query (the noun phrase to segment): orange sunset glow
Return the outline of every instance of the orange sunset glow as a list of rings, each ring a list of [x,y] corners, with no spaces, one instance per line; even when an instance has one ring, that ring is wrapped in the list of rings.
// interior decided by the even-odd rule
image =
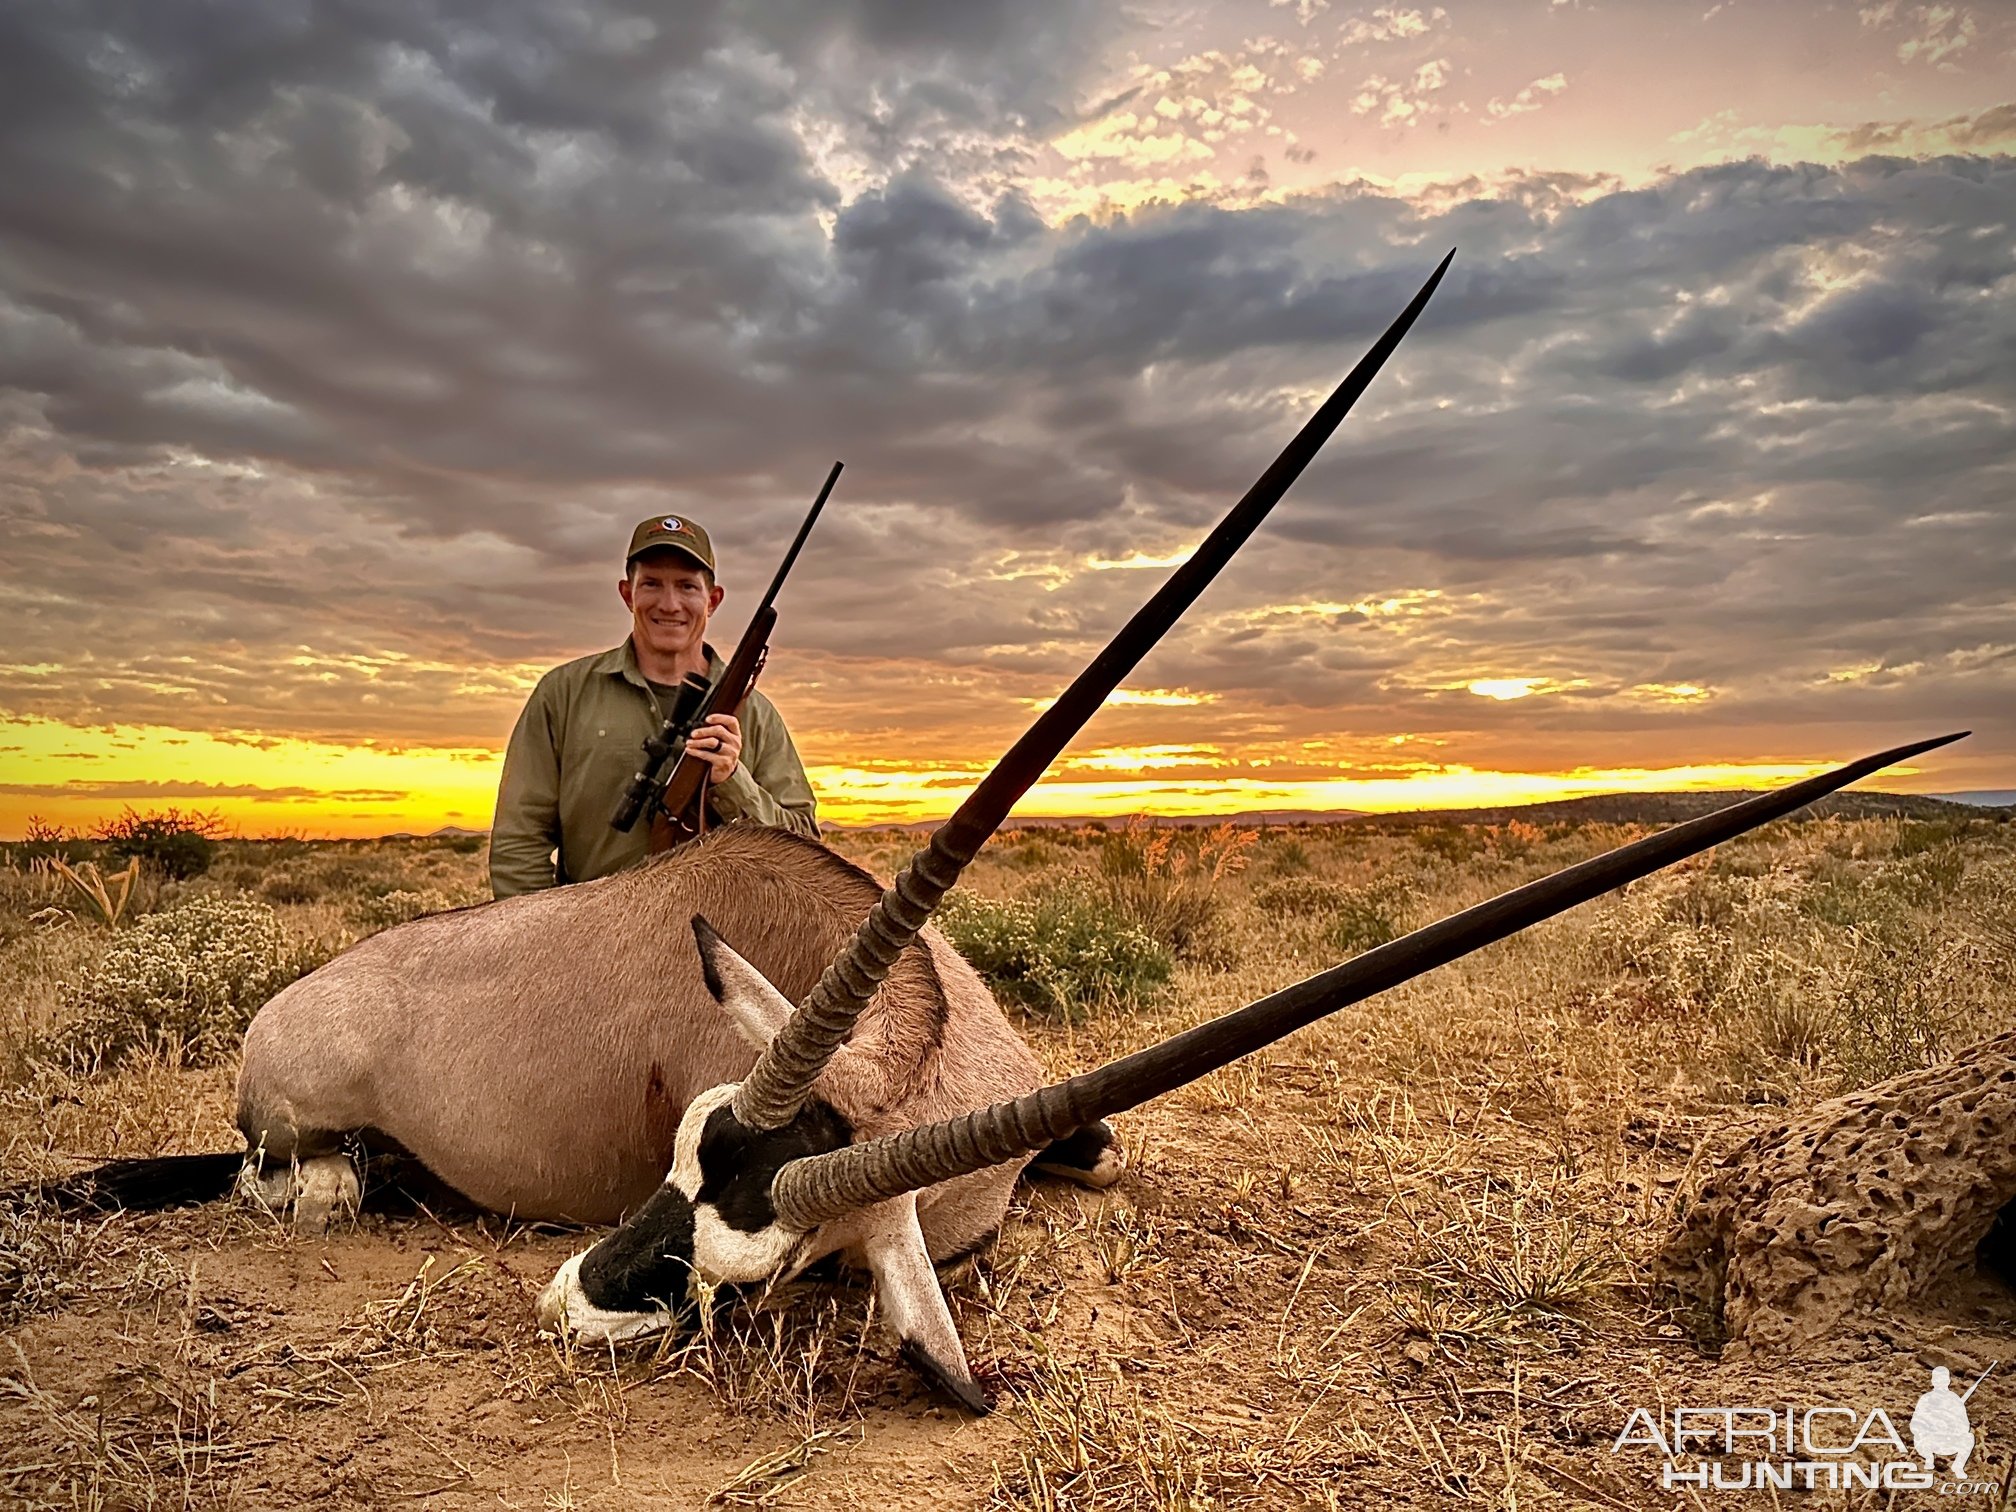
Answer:
[[[711,529],[727,594],[709,638],[727,653],[832,458],[849,466],[789,583],[763,687],[787,720],[828,823],[912,823],[943,817],[1240,495],[1449,248],[1457,257],[1436,302],[1299,485],[1016,810],[1026,818],[1378,812],[1523,804],[1604,792],[1764,788],[1917,737],[1976,731],[1873,785],[1989,801],[2016,788],[2016,403],[2007,356],[2016,334],[2016,104],[2007,99],[2016,17],[1973,5],[1428,6],[1217,0],[1201,6],[1095,7],[1003,32],[947,14],[908,37],[833,22],[800,38],[748,25],[689,54],[662,36],[621,65],[528,51],[508,81],[472,57],[414,58],[367,30],[329,39],[327,57],[272,56],[200,108],[169,48],[87,88],[0,146],[0,839],[38,820],[86,833],[129,808],[198,810],[244,836],[360,837],[490,826],[506,739],[542,673],[629,633],[614,587],[633,523],[675,509]]]

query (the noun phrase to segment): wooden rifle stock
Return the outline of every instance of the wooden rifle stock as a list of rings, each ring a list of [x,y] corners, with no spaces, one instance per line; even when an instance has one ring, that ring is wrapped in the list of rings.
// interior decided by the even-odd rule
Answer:
[[[706,828],[705,790],[711,768],[707,762],[688,751],[683,751],[652,813],[648,850],[656,854],[698,837]],[[738,716],[767,658],[769,641],[777,620],[776,610],[766,601],[753,616],[723,674],[710,693],[692,727],[697,732],[712,714],[722,713]]]

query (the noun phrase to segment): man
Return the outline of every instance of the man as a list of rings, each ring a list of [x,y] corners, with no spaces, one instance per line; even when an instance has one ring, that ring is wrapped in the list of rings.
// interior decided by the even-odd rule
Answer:
[[[559,666],[540,679],[508,745],[491,839],[490,880],[497,898],[611,874],[642,859],[650,849],[648,818],[625,834],[609,822],[641,760],[644,741],[656,733],[683,677],[694,672],[718,679],[725,663],[704,640],[707,623],[724,597],[707,531],[684,517],[656,516],[636,526],[618,591],[633,620],[624,645]],[[815,803],[802,764],[781,718],[761,691],[751,691],[740,716],[716,714],[692,733],[687,747],[710,766],[705,800],[713,820],[766,823],[817,838]]]

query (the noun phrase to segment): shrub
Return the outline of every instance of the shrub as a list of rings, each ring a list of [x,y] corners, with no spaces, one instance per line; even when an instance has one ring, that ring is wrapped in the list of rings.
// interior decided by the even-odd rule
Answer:
[[[282,861],[257,879],[257,890],[261,897],[272,903],[294,905],[313,903],[325,895],[325,880],[291,861]]]
[[[1293,877],[1271,883],[1255,891],[1252,904],[1270,920],[1305,918],[1323,921],[1322,937],[1330,953],[1346,958],[1396,939],[1402,931],[1398,920],[1408,894],[1403,884],[1386,880],[1360,889],[1317,878]]]
[[[276,862],[254,884],[261,896],[274,903],[293,904],[327,903],[342,906],[354,912],[381,897],[400,892],[426,892],[444,879],[459,883],[467,877],[467,869],[447,860],[444,854],[401,847],[336,847]],[[392,912],[376,915],[378,926],[412,916],[398,914],[396,904]],[[438,909],[476,900],[472,895],[430,905]]]
[[[1334,912],[1351,897],[1351,890],[1344,885],[1316,878],[1297,876],[1270,883],[1256,890],[1252,899],[1255,907],[1269,918],[1322,916]]]
[[[1966,872],[1965,854],[1959,844],[1951,842],[1934,846],[1920,846],[1907,852],[1900,843],[1898,859],[1878,870],[1873,879],[1874,883],[1914,907],[1936,907],[1960,887]]]
[[[1482,846],[1473,826],[1431,825],[1417,828],[1412,833],[1413,841],[1422,851],[1452,864],[1462,864],[1476,854]]]
[[[1537,846],[1545,841],[1546,833],[1540,826],[1514,818],[1501,825],[1488,826],[1486,832],[1498,857],[1508,861],[1527,859]]]
[[[192,1067],[212,1063],[234,1048],[256,1009],[300,973],[303,962],[289,947],[277,917],[269,906],[248,898],[199,896],[144,920],[115,936],[94,968],[60,995],[66,1022],[43,1048],[54,1059],[77,1072],[109,1067],[137,1050],[167,1048]]]
[[[1905,820],[1900,824],[1893,854],[1896,858],[1903,859],[1931,850],[1947,849],[1968,833],[1970,826],[1968,818],[1932,820]]]
[[[1822,923],[1841,928],[1854,926],[1865,912],[1861,883],[1847,865],[1830,857],[1829,864],[1817,868],[1798,904],[1801,912]]]
[[[9,848],[13,862],[24,867],[33,862],[59,859],[68,862],[76,862],[88,847],[66,827],[47,821],[35,814],[26,818],[23,840]]]
[[[1066,854],[1055,843],[1039,834],[1025,833],[1017,836],[1005,850],[1003,858],[1008,864],[1026,871],[1040,871],[1063,862]]]
[[[1903,947],[1864,935],[1841,970],[1835,993],[1839,1027],[1838,1072],[1842,1090],[1854,1090],[1898,1074],[1930,1065],[1944,1053],[1957,1016],[1949,1004],[1952,979],[1967,966],[1964,949],[1922,935]]]
[[[1040,897],[996,901],[955,889],[936,919],[945,934],[1001,996],[1040,1014],[1076,1020],[1093,1008],[1135,1005],[1147,1001],[1169,981],[1175,966],[1170,952],[1081,882],[1046,890]]]
[[[1334,954],[1341,958],[1355,955],[1393,941],[1401,934],[1397,915],[1403,896],[1401,890],[1391,885],[1376,885],[1367,888],[1349,891],[1333,910],[1326,932],[1326,939]]]
[[[1311,859],[1307,848],[1300,839],[1292,837],[1281,841],[1273,846],[1268,856],[1268,865],[1273,873],[1284,876],[1306,872],[1311,869]]]
[[[170,808],[142,816],[128,806],[119,818],[101,823],[96,832],[114,863],[125,863],[136,857],[147,863],[150,869],[176,881],[201,875],[208,870],[215,853],[215,838],[222,826],[218,816]]]
[[[1243,869],[1258,832],[1224,823],[1191,840],[1170,827],[1153,827],[1140,820],[1131,820],[1120,834],[1107,837],[1099,851],[1099,869],[1106,898],[1123,917],[1182,957],[1201,956],[1223,903],[1220,889],[1225,878]]]
[[[415,890],[397,889],[379,896],[362,898],[349,911],[362,925],[372,930],[381,930],[427,915],[467,906],[470,901],[433,888]]]

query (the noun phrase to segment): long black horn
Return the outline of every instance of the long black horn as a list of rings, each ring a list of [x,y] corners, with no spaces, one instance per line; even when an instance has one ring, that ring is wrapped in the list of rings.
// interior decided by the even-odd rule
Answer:
[[[774,1181],[771,1196],[780,1223],[802,1231],[873,1203],[1010,1160],[1188,1083],[1327,1015],[1798,808],[1884,767],[1964,737],[1965,731],[1889,750],[1772,793],[1762,794],[1634,842],[1489,900],[1202,1025],[1090,1072],[970,1114],[783,1165]]]
[[[904,868],[853,938],[771,1043],[734,1095],[733,1115],[747,1127],[768,1129],[788,1123],[904,947],[914,940],[947,892],[1018,801],[1143,657],[1181,616],[1268,514],[1332,434],[1422,312],[1454,257],[1449,253],[1402,313],[1202,544],[1021,738]]]

